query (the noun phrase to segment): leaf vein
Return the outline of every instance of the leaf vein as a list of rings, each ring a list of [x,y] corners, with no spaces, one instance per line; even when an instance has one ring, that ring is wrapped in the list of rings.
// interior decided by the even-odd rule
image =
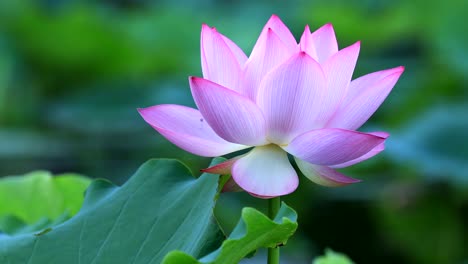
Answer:
[[[34,241],[33,248],[31,252],[31,254],[28,259],[27,264],[29,264],[30,263],[32,259],[34,254],[35,254],[36,249],[38,240],[40,239],[38,238],[37,237]]]
[[[104,241],[99,248],[98,252],[96,254],[90,264],[94,264],[96,261],[100,256],[105,245],[108,243],[109,239],[115,230],[118,222],[119,222],[121,217],[122,217],[123,213],[131,200],[134,196],[145,184],[148,180],[147,178],[140,186],[138,186],[136,190],[127,198],[125,202],[120,209],[117,217],[113,224],[111,229],[109,233],[107,235]]]
[[[82,223],[79,237],[78,254],[78,264],[81,264],[81,255],[83,240],[84,227],[86,226],[87,220],[88,219],[85,214],[83,221],[83,225]]]
[[[148,263],[153,263],[153,262],[167,246],[173,239],[175,235],[180,228],[189,218],[188,215],[190,215],[194,209],[194,207],[192,207],[187,214],[187,215],[182,222],[172,234],[171,236],[164,246],[159,249],[151,259]],[[183,192],[185,193],[191,190],[187,189]],[[185,197],[185,195],[180,195],[180,197]],[[181,199],[176,199],[179,200]]]

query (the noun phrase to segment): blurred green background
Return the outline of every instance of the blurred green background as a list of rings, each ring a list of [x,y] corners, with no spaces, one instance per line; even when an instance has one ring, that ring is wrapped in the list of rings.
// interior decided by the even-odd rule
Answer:
[[[320,187],[302,178],[299,190],[283,199],[298,211],[300,228],[283,252],[284,263],[308,263],[327,247],[346,254],[357,263],[414,263],[437,264],[468,263],[468,33],[465,20],[468,15],[467,5],[465,0],[365,1],[262,1],[202,0],[183,1],[115,0],[100,1],[72,0],[0,1],[0,176],[21,174],[38,169],[50,170],[55,173],[75,172],[93,177],[104,177],[121,184],[147,159],[155,157],[170,157],[182,160],[196,173],[210,161],[182,151],[170,144],[141,119],[135,108],[164,103],[193,105],[187,79],[189,75],[200,76],[199,36],[202,23],[207,23],[238,43],[248,55],[263,26],[272,14],[278,14],[298,39],[306,23],[315,29],[328,22],[333,23],[341,48],[362,39],[360,58],[354,76],[402,65],[407,69],[393,91],[382,106],[362,130],[383,130],[391,132],[386,151],[373,159],[344,170],[347,174],[363,179],[363,183],[336,189]],[[241,193],[229,193],[221,196],[216,213],[228,232],[238,219],[242,206],[266,207],[266,202]],[[254,258],[244,263],[256,263]]]

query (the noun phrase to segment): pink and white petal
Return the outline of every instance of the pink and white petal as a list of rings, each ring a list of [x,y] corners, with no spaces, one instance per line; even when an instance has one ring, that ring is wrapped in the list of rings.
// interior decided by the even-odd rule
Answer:
[[[206,25],[203,25],[201,35],[201,48],[202,70],[204,78],[210,80],[230,89],[234,90],[238,90],[239,86],[239,81],[241,78],[241,65],[239,64],[237,50],[235,55],[230,45],[225,42],[226,38],[216,31],[217,30]]]
[[[241,93],[242,94],[254,101],[256,100],[259,85],[267,73],[288,59],[294,54],[287,49],[287,48],[278,36],[274,33],[272,29],[267,29],[266,33],[261,36],[262,37],[257,43],[257,49],[251,55],[246,63],[243,76],[244,80]]]
[[[297,52],[298,50],[298,46],[296,41],[294,37],[290,31],[287,27],[281,20],[278,16],[274,15],[273,14],[264,27],[252,51],[252,54],[256,52],[256,49],[260,48],[256,45],[262,40],[260,39],[264,38],[269,28],[270,29],[280,38],[280,39],[288,49],[291,52]]]
[[[294,191],[298,185],[298,178],[296,173],[289,161],[286,153],[280,148],[274,145],[268,145],[255,148],[244,157],[235,162],[232,168],[232,177],[241,188],[253,195],[258,197],[265,198],[275,197],[285,195]]]
[[[356,179],[346,176],[331,168],[326,166],[315,165],[302,160],[295,157],[295,162],[300,170],[307,178],[315,183],[323,186],[332,187],[336,187],[343,186],[355,183],[360,182],[360,180]]]
[[[309,25],[306,25],[302,35],[301,36],[299,44],[300,51],[304,51],[305,52],[315,60],[318,62],[319,62],[313,42],[311,38],[311,34]]]
[[[396,73],[400,73],[404,71],[404,67],[402,66],[384,70],[367,74],[356,79],[351,82],[348,90],[347,94],[343,103],[345,105],[351,102],[357,98],[361,95],[367,90],[373,87],[387,77],[391,75]]]
[[[224,42],[226,43],[237,60],[239,64],[241,67],[242,68],[247,60],[248,59],[246,55],[233,41],[221,34],[220,34],[223,38]]]
[[[248,148],[248,146],[241,145],[228,142],[218,136],[204,120],[201,114],[198,110],[184,106],[174,105],[159,105],[140,109],[138,110],[143,119],[172,143],[189,152],[200,156],[213,157],[220,156],[243,149]]]
[[[327,123],[326,127],[331,127],[355,130],[362,126],[367,121],[383,102],[397,82],[404,70],[403,66],[398,68],[366,75],[353,81],[350,86],[348,94],[341,106],[335,113],[331,120]]]
[[[198,108],[207,122],[218,135],[229,142],[252,146],[261,145],[266,144],[266,129],[265,120],[261,111],[254,102],[233,91],[208,80],[202,78],[190,77],[190,84],[193,97]]]
[[[338,46],[334,30],[332,24],[326,24],[312,33],[311,33],[308,25],[307,25],[301,38],[300,44],[301,50],[305,51],[316,60],[321,64],[328,60],[332,55],[338,52]]]
[[[317,114],[323,106],[323,98],[327,92],[325,89],[325,77],[319,64],[304,52],[300,52],[271,72],[265,77],[260,85],[257,100],[257,104],[263,112],[267,123],[268,129],[267,136],[270,142],[280,145],[288,144],[294,137],[307,131],[316,128],[315,121],[319,118]]]
[[[327,95],[324,99],[324,107],[320,109],[321,113],[321,118],[320,123],[322,127],[327,123],[338,108],[342,102],[343,99],[346,95],[358,57],[360,48],[360,41],[339,51],[330,57],[326,62],[321,64],[327,80]]]
[[[324,62],[334,54],[338,51],[338,46],[337,41],[334,30],[332,24],[328,23],[315,31],[311,34],[311,38],[314,44],[317,55],[320,63]]]
[[[385,148],[385,140],[367,153],[360,157],[356,159],[343,163],[329,166],[329,167],[334,168],[342,168],[354,165],[361,162],[371,158],[376,155],[383,151]],[[369,134],[375,135],[381,137],[385,139],[387,139],[389,135],[387,132],[370,132]]]
[[[344,163],[358,158],[367,153],[383,142],[385,138],[378,136],[354,131],[338,129],[326,129],[328,128],[309,131],[297,137],[288,145],[282,148],[292,155],[313,164],[327,166]]]

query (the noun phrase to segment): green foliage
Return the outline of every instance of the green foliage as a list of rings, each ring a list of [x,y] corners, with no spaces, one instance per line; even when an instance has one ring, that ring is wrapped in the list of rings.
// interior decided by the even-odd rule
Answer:
[[[409,182],[405,184],[397,184],[385,192],[380,203],[377,213],[380,226],[382,231],[388,238],[392,246],[404,252],[416,263],[436,264],[441,263],[457,263],[466,249],[463,245],[466,238],[463,232],[464,223],[461,219],[458,211],[459,205],[456,199],[456,196],[450,193],[449,185],[444,186],[430,185],[425,188],[416,182],[412,183]],[[424,189],[435,191],[425,193]]]
[[[105,180],[95,180],[87,190],[83,207],[77,215],[64,223],[47,228],[39,232],[14,236],[0,236],[0,263],[71,263],[159,263],[170,250],[179,249],[198,257],[206,254],[218,246],[222,235],[213,220],[212,215],[218,184],[218,176],[204,174],[198,179],[193,178],[187,168],[177,161],[169,160],[151,160],[144,164],[124,186],[118,187]]]
[[[128,13],[121,13],[117,21],[112,13],[106,13],[92,5],[80,4],[74,4],[52,16],[44,9],[33,5],[11,11],[16,15],[9,14],[0,19],[0,28],[5,27],[8,33],[18,40],[18,50],[27,54],[35,64],[39,65],[44,74],[43,78],[51,85],[63,78],[79,83],[90,81],[101,78],[132,78],[136,77],[145,78],[150,75],[171,73],[179,71],[183,68],[192,69],[199,57],[194,54],[196,47],[188,47],[182,40],[187,38],[191,39],[190,43],[197,43],[198,33],[187,30],[186,23],[173,23],[177,20],[184,19],[178,13],[165,9],[155,9],[151,12],[135,15]],[[174,31],[184,35],[184,37],[173,36],[169,37]],[[76,78],[75,73],[80,73],[80,78]],[[55,74],[55,78],[45,79],[51,76]],[[60,90],[65,87],[55,87]],[[56,44],[60,39],[60,45]],[[58,77],[58,73],[63,76]]]
[[[355,263],[351,261],[346,255],[339,253],[335,252],[331,249],[327,249],[324,256],[317,257],[313,262],[313,264],[352,264]]]
[[[208,255],[198,260],[188,254],[181,251],[174,251],[169,253],[165,258],[163,262],[165,264],[230,264],[235,264],[252,252],[261,247],[276,247],[286,244],[289,237],[293,235],[297,227],[297,215],[295,211],[283,203],[277,215],[274,220],[270,220],[267,216],[252,208],[244,208],[239,222],[227,240],[225,240],[220,248]]]
[[[468,185],[468,152],[468,143],[465,139],[468,132],[468,118],[459,118],[468,112],[468,105],[464,104],[456,105],[440,107],[434,107],[405,128],[396,137],[394,144],[389,150],[393,155],[389,157],[398,160],[401,164],[410,162],[415,164],[429,179],[444,179],[453,184],[454,188],[466,188]],[[408,144],[413,148],[407,148]]]
[[[83,202],[83,195],[85,190],[92,181],[88,178],[74,174],[65,174],[53,176],[48,172],[42,171],[37,171],[21,176],[11,176],[0,179],[0,218],[7,217],[0,221],[0,230],[7,232],[11,229],[6,226],[11,226],[12,222],[19,221],[28,224],[32,224],[44,218],[42,221],[53,221],[59,218],[64,214],[71,216],[77,213]]]

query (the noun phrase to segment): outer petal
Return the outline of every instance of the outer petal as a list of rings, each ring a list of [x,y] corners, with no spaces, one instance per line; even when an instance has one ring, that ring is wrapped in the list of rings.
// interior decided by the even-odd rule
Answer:
[[[204,78],[207,79],[234,90],[238,90],[239,86],[239,81],[241,78],[241,66],[238,59],[242,60],[241,55],[239,55],[239,48],[234,47],[232,41],[229,41],[229,44],[225,43],[227,38],[218,33],[215,29],[203,24],[201,35],[201,49],[202,69]]]
[[[270,142],[281,145],[288,144],[290,140],[300,134],[316,127],[315,121],[319,118],[317,115],[323,107],[323,98],[326,92],[324,88],[325,84],[325,78],[319,64],[304,52],[300,52],[289,60],[267,75],[261,83],[257,99],[257,103],[264,113],[268,128],[268,138]]]
[[[227,160],[223,162],[213,166],[200,170],[203,172],[214,174],[224,175],[228,175],[231,174],[232,167],[235,162],[242,157],[246,155],[241,155]]]
[[[320,120],[321,126],[324,126],[329,120],[338,108],[346,94],[346,92],[350,83],[357,60],[360,48],[360,41],[350,46],[339,51],[330,57],[326,62],[322,64],[327,81],[327,95],[324,99],[324,106],[321,110],[321,114],[322,120]]]
[[[228,142],[218,136],[204,120],[200,112],[195,109],[183,106],[175,105],[158,105],[137,110],[148,124],[149,124],[171,142],[181,148],[196,155],[211,157],[219,156],[249,147]]]
[[[287,48],[287,47],[283,42],[274,32],[271,28],[268,28],[265,33],[261,35],[253,52],[247,62],[244,71],[244,80],[241,93],[247,97],[255,101],[260,83],[266,74],[292,56],[293,52]]]
[[[383,151],[385,148],[385,141],[378,145],[370,151],[362,156],[356,159],[343,163],[330,166],[332,168],[341,168],[348,167],[366,160],[369,159]],[[389,135],[388,133],[384,132],[372,132],[368,134],[370,134],[378,136],[387,139]]]
[[[284,147],[286,151],[295,156],[310,163],[318,165],[326,165],[326,166],[344,163],[358,158],[367,153],[383,142],[385,138],[370,134],[353,131],[337,129],[320,129],[307,132],[295,138],[289,145]]]
[[[191,77],[190,82],[193,97],[201,113],[208,123],[219,136],[230,142],[253,146],[267,144],[265,136],[266,132],[265,125],[265,121],[260,109],[250,100],[233,91],[207,80],[201,78]]]
[[[360,180],[348,177],[344,175],[329,167],[317,165],[312,164],[302,160],[295,158],[296,163],[303,174],[309,179],[315,183],[325,186],[330,187],[337,187],[347,185],[354,183],[360,182]]]
[[[306,52],[320,63],[323,63],[330,57],[338,51],[338,47],[336,38],[334,30],[332,24],[327,24],[315,31],[316,32],[311,33],[308,25],[307,25],[301,38],[300,44],[301,50]]]
[[[294,191],[298,185],[298,178],[296,173],[289,161],[286,153],[280,148],[274,145],[267,145],[269,146],[256,147],[244,157],[235,162],[232,168],[232,174],[233,178],[240,187],[246,191],[256,196],[264,198],[280,196],[288,194]]]
[[[352,81],[348,90],[348,94],[340,107],[326,126],[353,130],[357,129],[364,124],[377,109],[385,99],[396,83],[404,70],[404,67],[400,66],[389,70],[381,71],[369,74]]]

